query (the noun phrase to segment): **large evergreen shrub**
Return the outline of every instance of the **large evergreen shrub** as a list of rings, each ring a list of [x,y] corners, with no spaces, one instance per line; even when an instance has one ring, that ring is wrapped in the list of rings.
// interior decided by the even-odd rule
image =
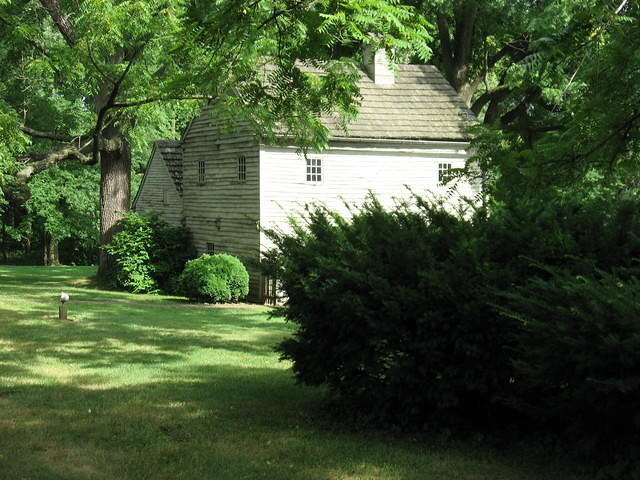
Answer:
[[[518,322],[520,328],[515,329],[514,384],[517,394],[512,397],[515,408],[535,422],[539,428],[573,439],[571,447],[575,452],[606,463],[616,459],[627,468],[636,468],[636,474],[640,474],[640,460],[632,466],[627,460],[640,458],[640,319],[640,281],[628,272],[612,273],[596,270],[589,275],[574,275],[565,269],[544,267],[545,277],[533,277],[525,285],[501,295],[505,301],[500,311]]]
[[[486,299],[486,278],[494,274],[487,269],[482,243],[476,238],[474,223],[448,213],[436,205],[422,203],[419,209],[400,208],[387,212],[375,201],[369,201],[350,221],[320,207],[310,212],[308,226],[298,225],[292,235],[269,233],[279,249],[269,259],[279,267],[278,275],[287,296],[283,314],[298,326],[295,336],[279,345],[282,357],[293,361],[293,368],[299,380],[309,384],[328,384],[343,409],[374,422],[398,425],[407,429],[423,428],[429,421],[460,425],[484,420],[493,414],[496,401],[509,386],[510,368],[506,344],[510,321],[493,313]]]
[[[199,258],[188,261],[180,278],[180,282],[183,294],[193,300],[210,302],[214,303],[235,302],[247,296],[249,289],[249,276],[247,270],[238,258],[227,254],[217,254],[213,255],[203,254]]]
[[[640,200],[611,194],[584,198],[561,195],[518,199],[477,212],[470,218],[460,218],[419,199],[414,207],[386,211],[372,200],[348,220],[323,208],[311,209],[306,222],[295,224],[291,233],[268,232],[277,248],[267,255],[269,274],[278,276],[288,301],[280,311],[297,326],[294,335],[279,346],[283,358],[292,361],[295,375],[303,383],[328,385],[339,411],[395,428],[414,429],[444,423],[448,426],[478,428],[488,419],[495,433],[516,427],[522,434],[555,435],[557,439],[571,438],[569,450],[604,462],[621,457],[611,470],[620,478],[632,478],[634,453],[640,452],[640,420],[638,416],[640,356],[640,284],[637,280],[640,255]]]

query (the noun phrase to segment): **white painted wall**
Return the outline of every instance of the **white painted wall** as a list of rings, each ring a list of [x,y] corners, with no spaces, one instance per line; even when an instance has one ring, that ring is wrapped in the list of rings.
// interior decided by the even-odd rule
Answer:
[[[438,163],[450,163],[453,168],[463,168],[467,156],[467,142],[443,142],[429,141],[408,143],[404,141],[366,142],[344,141],[335,143],[330,149],[318,154],[309,154],[309,158],[322,158],[323,182],[315,184],[306,181],[306,159],[292,147],[279,147],[261,146],[260,161],[260,223],[263,228],[287,228],[287,218],[292,215],[300,215],[304,210],[304,205],[318,202],[347,216],[349,212],[343,201],[360,206],[371,191],[385,207],[392,207],[397,201],[411,197],[410,189],[417,194],[427,197],[449,197],[448,205],[452,208],[459,203],[461,197],[473,198],[479,189],[467,182],[458,182],[455,193],[451,193],[449,184],[443,186],[438,184]],[[265,235],[261,234],[261,250],[271,246]]]
[[[148,211],[156,212],[162,220],[166,221],[169,225],[177,227],[181,225],[183,218],[183,201],[176,188],[169,171],[160,154],[156,149],[154,152],[142,183],[133,208],[136,212],[141,213]]]

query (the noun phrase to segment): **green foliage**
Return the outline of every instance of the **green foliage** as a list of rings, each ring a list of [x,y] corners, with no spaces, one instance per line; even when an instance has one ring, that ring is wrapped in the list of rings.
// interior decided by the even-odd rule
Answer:
[[[510,370],[505,346],[508,321],[493,314],[485,299],[486,281],[493,275],[487,267],[482,243],[475,236],[474,223],[448,213],[436,205],[421,202],[417,210],[403,207],[388,212],[372,199],[355,213],[351,221],[320,208],[309,211],[308,226],[297,225],[292,235],[269,232],[280,252],[271,252],[268,257],[286,293],[284,315],[299,326],[295,336],[279,345],[283,358],[293,360],[296,377],[307,384],[328,384],[342,406],[362,420],[399,426],[405,429],[420,429],[429,423],[468,427],[489,415],[500,392],[507,387]]]
[[[25,205],[32,218],[41,218],[46,232],[58,241],[69,238],[73,238],[74,249],[95,251],[98,243],[99,229],[99,172],[94,168],[77,167],[66,169],[53,167],[33,176],[29,184],[30,195]],[[94,257],[90,263],[96,263]]]
[[[150,220],[135,213],[129,213],[119,222],[119,226],[122,230],[114,236],[112,244],[105,247],[108,252],[115,256],[118,267],[115,279],[119,285],[135,293],[140,293],[154,291],[157,287],[156,283],[152,277],[153,267],[150,261],[149,251],[155,247],[153,230]]]
[[[249,290],[249,276],[247,270],[239,259],[227,254],[217,254],[213,255],[203,254],[199,258],[188,261],[180,278],[180,282],[183,294],[193,300],[210,302],[214,303],[235,302],[245,297]]]
[[[386,212],[373,200],[354,212],[350,221],[318,207],[309,211],[306,224],[294,223],[291,233],[268,232],[278,249],[267,254],[268,273],[279,278],[287,300],[281,312],[298,327],[294,335],[279,346],[283,358],[292,361],[295,375],[302,383],[328,385],[339,411],[369,422],[411,430],[443,425],[457,429],[486,429],[499,434],[517,429],[522,433],[572,439],[575,443],[564,447],[596,464],[608,464],[616,454],[622,459],[614,468],[632,468],[626,462],[640,446],[635,412],[640,386],[637,376],[640,329],[637,304],[640,249],[640,201],[637,196],[613,187],[559,194],[549,190],[538,198],[513,199],[509,204],[493,203],[490,211],[479,209],[469,218],[458,217],[420,199],[413,207],[401,206]]]
[[[505,302],[499,310],[521,324],[516,333],[514,384],[518,391],[513,405],[542,427],[574,440],[573,450],[600,462],[619,460],[617,478],[640,472],[640,463],[633,464],[629,459],[636,458],[640,445],[640,418],[637,407],[640,402],[640,314],[640,280],[624,271],[612,273],[596,270],[589,275],[574,275],[560,268],[542,268],[545,277],[533,277],[526,285],[501,295]]]
[[[118,266],[115,279],[118,285],[135,293],[150,292],[160,289],[171,293],[175,293],[177,278],[187,261],[195,256],[195,250],[188,230],[178,227],[172,227],[159,219],[156,215],[150,214],[140,215],[132,211],[117,223],[121,231],[116,234],[112,243],[105,248],[114,255]]]

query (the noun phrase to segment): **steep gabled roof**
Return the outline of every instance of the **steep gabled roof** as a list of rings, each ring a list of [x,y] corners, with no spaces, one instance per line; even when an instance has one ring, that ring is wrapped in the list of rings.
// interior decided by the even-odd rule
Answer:
[[[165,163],[177,190],[182,195],[183,189],[182,185],[183,175],[182,147],[180,141],[176,140],[163,140],[154,142],[154,147]]]
[[[333,137],[376,138],[426,140],[469,140],[470,136],[466,131],[469,126],[477,122],[476,118],[463,101],[434,65],[398,65],[395,85],[376,85],[364,72],[358,84],[362,98],[358,118],[347,125],[347,134],[342,130],[334,119],[323,119]]]
[[[468,127],[477,123],[477,119],[461,98],[435,66],[401,64],[396,66],[395,83],[390,85],[384,84],[376,84],[363,69],[358,84],[361,96],[357,119],[347,124],[346,132],[335,117],[323,116],[321,119],[333,138],[415,140],[441,140],[466,141],[471,139],[471,135],[467,132]],[[298,65],[302,71],[323,76],[322,70],[308,65]],[[273,73],[275,66],[268,64],[262,67],[265,74]],[[281,134],[286,135],[284,129]]]

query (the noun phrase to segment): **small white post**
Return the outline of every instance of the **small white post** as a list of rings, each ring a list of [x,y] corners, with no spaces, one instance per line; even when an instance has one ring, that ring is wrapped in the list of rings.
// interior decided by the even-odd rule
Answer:
[[[59,320],[67,320],[68,314],[68,308],[66,304],[69,300],[69,295],[63,292],[61,292],[60,299],[61,303],[59,307]]]

